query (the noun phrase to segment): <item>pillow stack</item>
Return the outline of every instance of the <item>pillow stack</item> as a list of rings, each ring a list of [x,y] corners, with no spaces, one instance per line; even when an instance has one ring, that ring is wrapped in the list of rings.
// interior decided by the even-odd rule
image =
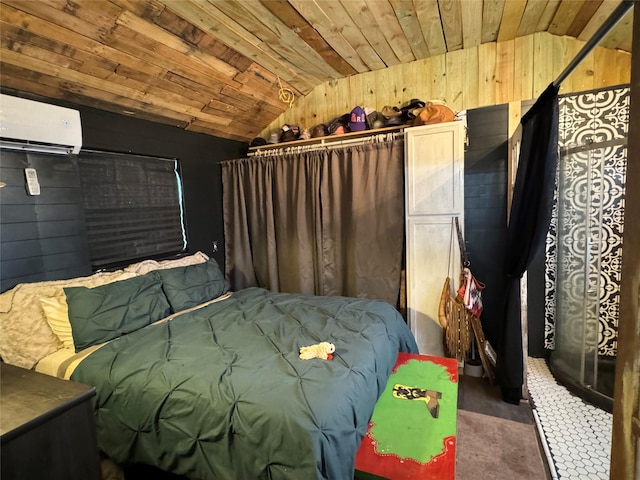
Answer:
[[[77,352],[94,345],[98,345],[140,329],[169,315],[190,308],[219,297],[228,291],[228,284],[214,258],[204,262],[171,268],[162,268],[140,275],[91,288],[81,286],[64,288],[62,294],[39,299],[50,327],[66,348],[72,349]]]

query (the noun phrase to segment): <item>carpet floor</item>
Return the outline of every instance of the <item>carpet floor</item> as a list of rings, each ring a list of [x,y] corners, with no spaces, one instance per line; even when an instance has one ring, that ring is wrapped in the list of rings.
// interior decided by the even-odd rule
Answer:
[[[546,480],[547,476],[538,441],[535,425],[518,422],[464,410],[458,410],[456,469],[456,480]]]

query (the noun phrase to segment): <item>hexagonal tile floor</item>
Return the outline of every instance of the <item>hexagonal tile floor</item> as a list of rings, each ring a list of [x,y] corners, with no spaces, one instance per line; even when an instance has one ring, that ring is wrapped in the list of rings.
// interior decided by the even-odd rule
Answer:
[[[563,480],[608,480],[610,459],[612,420],[612,415],[596,407],[586,403],[557,382],[549,370],[544,359],[529,357],[527,362],[528,368],[527,380],[532,405],[553,479]]]

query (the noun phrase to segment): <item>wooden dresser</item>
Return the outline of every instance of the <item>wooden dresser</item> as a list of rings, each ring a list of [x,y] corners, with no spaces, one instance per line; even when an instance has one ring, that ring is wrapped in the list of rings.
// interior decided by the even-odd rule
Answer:
[[[87,480],[100,479],[99,454],[97,444],[92,400],[96,389],[85,385],[60,379],[0,362],[0,478],[10,480],[45,480]]]

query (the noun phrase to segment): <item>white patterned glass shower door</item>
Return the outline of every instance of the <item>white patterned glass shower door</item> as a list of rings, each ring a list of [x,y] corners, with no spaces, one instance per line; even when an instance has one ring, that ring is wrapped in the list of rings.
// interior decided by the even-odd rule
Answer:
[[[617,343],[617,326],[622,240],[622,224],[626,162],[626,139],[628,120],[628,89],[618,88],[567,96],[560,100],[560,139],[561,155],[559,166],[554,250],[556,257],[555,286],[554,351],[551,358],[554,371],[560,370],[579,386],[613,397],[613,372]]]

